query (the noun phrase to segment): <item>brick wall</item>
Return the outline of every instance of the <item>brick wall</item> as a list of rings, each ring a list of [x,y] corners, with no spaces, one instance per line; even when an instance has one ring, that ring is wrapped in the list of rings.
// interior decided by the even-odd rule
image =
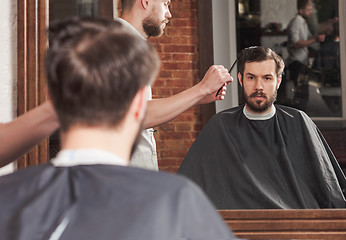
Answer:
[[[153,94],[153,98],[169,97],[191,87],[200,80],[199,72],[198,25],[198,0],[176,0],[171,3],[171,8],[172,17],[165,30],[165,34],[161,37],[148,39],[155,46],[159,53],[162,63],[159,75],[152,87]],[[154,134],[157,144],[157,150],[160,170],[176,172],[188,150],[202,128],[201,117],[201,106],[196,106],[191,108],[173,120],[160,126],[155,128],[158,131]]]

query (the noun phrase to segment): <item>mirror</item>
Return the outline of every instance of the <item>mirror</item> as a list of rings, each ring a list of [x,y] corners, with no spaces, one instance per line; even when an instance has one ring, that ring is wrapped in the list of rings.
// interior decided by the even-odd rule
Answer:
[[[294,31],[303,28],[303,24],[292,25],[291,21],[297,15],[297,9],[296,4],[292,4],[292,0],[285,0],[280,2],[268,0],[236,0],[237,8],[237,16],[236,20],[237,32],[237,51],[250,46],[257,45],[261,45],[272,49],[282,56],[286,64],[286,68],[283,81],[279,90],[277,102],[279,104],[290,106],[304,111],[311,117],[342,117],[342,99],[340,65],[340,45],[339,24],[337,20],[339,18],[338,9],[338,0],[316,0],[312,1],[312,13],[302,13],[306,19],[309,31],[311,35],[308,39],[319,35],[324,38],[321,42],[317,42],[310,44],[305,48],[295,48],[292,45],[295,40]],[[309,53],[303,56],[305,50]]]
[[[113,9],[116,9],[116,1],[110,0],[50,0],[52,1],[44,0],[37,1],[25,0],[17,0],[17,14],[18,18],[17,23],[17,70],[17,92],[17,116],[21,115],[35,107],[46,101],[46,91],[45,74],[42,70],[44,67],[44,56],[46,49],[47,36],[46,35],[46,29],[49,24],[49,19],[56,19],[63,16],[95,14],[102,17],[109,18],[113,18]],[[23,168],[40,164],[45,163],[59,150],[59,143],[55,135],[49,139],[42,141],[42,143],[20,158],[17,164],[18,168]],[[53,11],[47,11],[50,7]],[[58,11],[53,13],[54,9]]]
[[[60,19],[71,16],[87,16],[98,17],[113,18],[113,8],[116,9],[116,8],[112,0],[49,0],[49,23],[55,20]],[[50,159],[54,158],[60,149],[60,144],[59,133],[57,132],[50,137],[49,142],[49,157]]]
[[[285,1],[265,0],[249,0],[239,1],[226,0],[222,1],[214,0],[210,0],[212,15],[210,18],[211,27],[206,24],[203,25],[203,31],[206,32],[205,39],[212,36],[208,43],[200,47],[202,55],[209,47],[213,50],[209,56],[211,60],[211,64],[222,64],[229,68],[237,57],[237,53],[240,49],[254,45],[263,45],[271,48],[283,56],[285,61],[288,57],[288,36],[287,27],[290,21],[297,13],[297,6],[291,3],[296,1],[289,0]],[[321,59],[318,55],[323,54],[312,48],[309,54],[309,65],[306,73],[302,73],[301,79],[309,100],[306,112],[314,119],[323,119],[329,127],[335,126],[331,119],[340,121],[344,120],[342,100],[344,93],[342,81],[342,76],[346,76],[344,70],[338,67],[336,73],[338,84],[327,84],[324,79],[319,78],[330,73],[325,69],[317,68],[318,64]],[[341,1],[316,1],[314,13],[320,18],[318,22],[322,27],[326,21],[337,15],[340,19],[344,19],[345,15],[345,4]],[[325,32],[330,38],[332,43],[341,46],[336,50],[341,54],[332,54],[335,65],[345,60],[345,42],[342,33],[344,29],[343,21],[339,21],[340,26],[338,29],[336,24],[332,26],[333,32],[341,31],[341,42],[334,38],[330,32]],[[237,80],[228,87],[228,92],[227,96],[229,100],[223,108],[216,107],[218,112],[242,103],[242,98],[237,95],[237,99],[233,99],[234,93],[238,94]],[[291,83],[290,92],[281,96],[280,103],[291,106],[294,102],[294,93],[302,89],[295,89],[291,86],[295,85],[290,78]],[[344,136],[342,129],[334,129],[338,136]],[[329,95],[325,98],[326,89],[330,90],[330,96],[333,100],[329,99]],[[208,7],[206,7],[203,16],[208,16]],[[317,10],[323,8],[323,13],[320,17]],[[286,73],[285,77],[289,78],[289,73]],[[232,78],[237,79],[235,73]],[[323,44],[319,44],[320,50]],[[207,55],[200,58],[207,58]]]

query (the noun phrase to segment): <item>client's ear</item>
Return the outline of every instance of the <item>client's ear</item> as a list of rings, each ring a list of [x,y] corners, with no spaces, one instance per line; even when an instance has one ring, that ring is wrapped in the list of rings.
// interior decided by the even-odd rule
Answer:
[[[144,87],[138,91],[132,102],[134,110],[135,118],[140,121],[144,119],[146,111],[147,104],[148,90],[148,86],[146,86]]]
[[[282,75],[280,75],[277,80],[277,88],[278,90],[282,81]]]
[[[238,80],[241,86],[243,86],[243,81],[241,73],[239,71],[238,76]]]

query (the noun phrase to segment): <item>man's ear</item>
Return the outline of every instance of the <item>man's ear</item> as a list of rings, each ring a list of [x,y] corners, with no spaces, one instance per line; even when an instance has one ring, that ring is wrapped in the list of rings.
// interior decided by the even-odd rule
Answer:
[[[140,0],[141,5],[143,8],[144,9],[148,9],[149,5],[149,1],[151,0]]]
[[[277,80],[277,88],[278,90],[282,81],[282,75],[280,75]]]
[[[132,103],[136,120],[137,120],[141,121],[145,116],[147,103],[148,87],[149,86],[146,86],[139,90],[135,96]]]
[[[238,80],[241,86],[243,86],[243,81],[242,76],[240,72],[238,72]]]

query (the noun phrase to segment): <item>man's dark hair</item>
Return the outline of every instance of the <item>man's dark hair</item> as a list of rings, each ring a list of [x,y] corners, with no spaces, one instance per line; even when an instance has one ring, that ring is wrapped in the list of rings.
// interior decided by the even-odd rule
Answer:
[[[50,46],[47,52],[46,63],[47,77],[49,92],[60,121],[62,131],[66,131],[72,126],[78,125],[85,126],[100,126],[109,127],[117,125],[124,117],[134,97],[139,90],[150,83],[155,77],[159,67],[159,59],[156,50],[144,40],[119,22],[111,20],[97,19],[85,17],[81,18],[74,17],[68,19],[52,23],[49,29]]]
[[[309,3],[310,5],[310,1],[312,0],[297,0],[297,10],[304,9]]]
[[[122,11],[126,10],[130,10],[133,6],[136,0],[121,0],[121,5]]]
[[[265,48],[260,46],[255,46],[247,48],[246,48],[242,50],[238,58],[238,65],[239,71],[243,77],[245,67],[245,63],[258,62],[260,62],[268,60],[274,60],[274,61],[276,65],[276,71],[277,77],[281,76],[285,66],[283,59],[277,54],[269,48]]]

